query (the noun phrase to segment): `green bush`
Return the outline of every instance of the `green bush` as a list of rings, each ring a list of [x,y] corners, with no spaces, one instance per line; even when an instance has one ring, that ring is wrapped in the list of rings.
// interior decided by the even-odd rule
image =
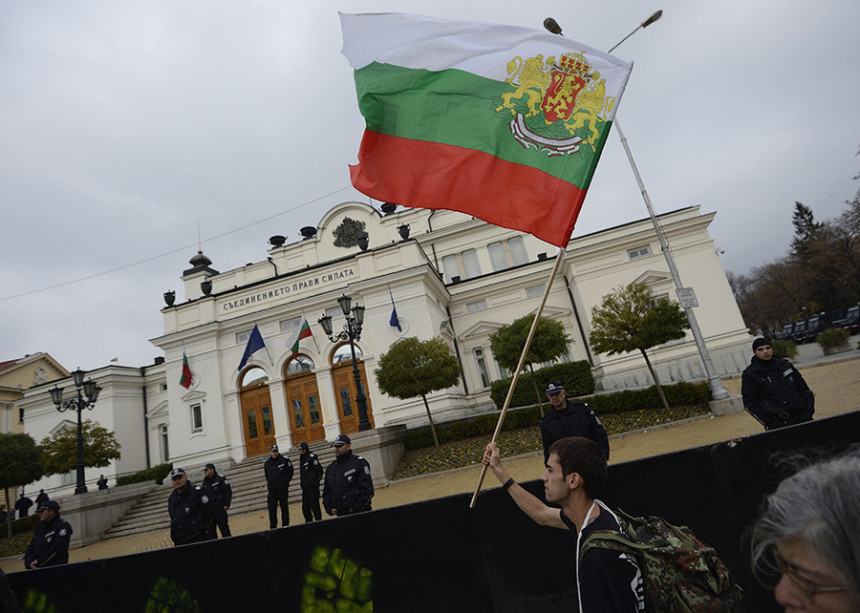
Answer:
[[[642,390],[628,390],[576,399],[587,403],[599,415],[614,414],[651,409],[662,409],[663,405],[656,388],[655,386]],[[494,432],[498,419],[498,413],[482,415],[453,422],[435,424],[440,443],[452,440],[460,440],[482,435],[490,435]],[[707,382],[691,383],[681,382],[662,387],[671,407],[702,405],[711,400]],[[501,431],[508,431],[539,426],[541,418],[538,405],[508,410]],[[429,425],[407,430],[405,449],[410,450],[428,447],[434,444]],[[534,402],[532,389],[530,401]]]
[[[624,390],[620,392],[600,395],[579,399],[588,404],[598,415],[623,413],[629,411],[658,408],[663,407],[655,385],[643,390]],[[682,406],[706,403],[710,400],[710,394],[707,382],[691,383],[681,382],[676,384],[662,386],[670,406]]]
[[[840,347],[847,345],[851,334],[847,330],[840,328],[831,328],[824,331],[817,335],[815,341],[824,349],[830,349]]]
[[[590,366],[586,360],[576,362],[556,364],[536,370],[535,375],[539,392],[543,390],[550,381],[560,381],[565,389],[568,397],[580,396],[593,393],[595,385]],[[530,406],[536,403],[534,388],[530,371],[524,371],[519,378],[511,402],[511,407]],[[491,385],[491,399],[499,410],[503,407],[508,391],[512,377],[494,381]]]
[[[22,534],[24,533],[33,532],[40,519],[37,514],[31,514],[24,518],[18,519],[12,521],[12,535]],[[5,538],[7,535],[7,523],[0,524],[0,538]]]
[[[774,339],[772,341],[772,346],[774,355],[781,358],[791,359],[797,356],[797,346],[795,342],[790,340]]]
[[[172,463],[163,463],[135,473],[117,478],[117,486],[125,485],[149,481],[153,481],[158,484],[162,484],[163,481],[171,471],[172,467]]]

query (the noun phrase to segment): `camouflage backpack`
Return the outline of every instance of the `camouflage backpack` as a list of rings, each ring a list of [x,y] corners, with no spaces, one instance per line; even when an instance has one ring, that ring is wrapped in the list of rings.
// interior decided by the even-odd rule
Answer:
[[[636,557],[642,573],[645,592],[646,609],[650,612],[669,613],[712,612],[744,612],[747,607],[741,588],[732,581],[728,569],[714,549],[703,542],[686,526],[675,526],[656,516],[644,518],[631,516],[619,510],[616,515],[619,524],[629,538],[615,531],[597,529],[584,540],[580,552],[580,559],[593,546],[627,553]]]

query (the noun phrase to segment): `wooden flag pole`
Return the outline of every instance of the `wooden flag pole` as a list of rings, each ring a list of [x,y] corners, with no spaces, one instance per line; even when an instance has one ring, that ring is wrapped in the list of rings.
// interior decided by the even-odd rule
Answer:
[[[547,283],[541,302],[537,311],[523,348],[519,362],[515,371],[492,438],[492,442],[496,442],[502,426],[521,372],[540,318],[553,283],[559,269],[565,253],[565,249],[559,249],[555,264]],[[481,473],[469,506],[474,508],[487,471],[487,465],[482,465]]]

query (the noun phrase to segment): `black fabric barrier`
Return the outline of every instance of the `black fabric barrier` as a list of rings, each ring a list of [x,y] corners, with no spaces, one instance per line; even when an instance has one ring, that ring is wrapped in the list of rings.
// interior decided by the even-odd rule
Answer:
[[[466,494],[352,516],[182,547],[12,574],[8,577],[26,612],[234,611],[264,610],[317,612],[382,611],[476,612],[575,611],[575,536],[564,531],[538,527],[520,512],[504,491],[495,488],[482,493],[474,510],[468,508],[470,496]],[[673,523],[686,524],[718,551],[746,592],[753,611],[779,611],[771,593],[757,585],[751,574],[742,536],[757,515],[763,499],[786,473],[772,462],[773,454],[841,450],[856,441],[860,426],[859,412],[714,445],[611,466],[602,500],[635,515],[661,515]],[[533,480],[524,486],[542,497],[542,483]]]

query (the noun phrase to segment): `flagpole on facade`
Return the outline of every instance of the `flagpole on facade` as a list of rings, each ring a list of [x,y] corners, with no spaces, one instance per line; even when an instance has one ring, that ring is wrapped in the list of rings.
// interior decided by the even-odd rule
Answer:
[[[659,221],[656,216],[651,201],[620,125],[616,116],[613,123],[618,134],[639,187],[675,286],[677,295],[680,301],[683,287],[675,262]],[[724,400],[730,398],[730,394],[723,385],[713,366],[712,360],[698,324],[693,308],[688,301],[681,301],[689,323],[691,331],[706,373],[712,400]],[[635,33],[659,20],[662,15],[662,9],[653,14],[619,42],[609,49],[609,54]],[[544,22],[544,27],[550,32],[563,36],[561,28],[553,18],[547,18]]]
[[[515,370],[492,438],[492,442],[496,441],[499,435],[508,409],[521,372],[522,372],[527,354],[545,305],[554,280],[558,272],[565,253],[565,249],[559,249],[555,264],[546,285],[544,293],[525,342],[518,364]],[[477,498],[482,486],[487,470],[487,465],[484,464],[475,490],[470,503],[470,508],[474,508]]]

